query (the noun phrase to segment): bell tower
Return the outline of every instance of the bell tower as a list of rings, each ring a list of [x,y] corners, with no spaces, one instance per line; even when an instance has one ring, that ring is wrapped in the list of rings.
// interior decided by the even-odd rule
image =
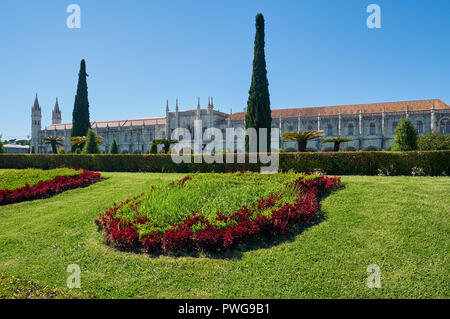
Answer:
[[[32,147],[34,146],[36,152],[38,152],[39,138],[39,133],[41,129],[41,118],[42,120],[41,112],[41,108],[39,105],[37,93],[36,94],[36,95],[33,107],[32,105],[31,120],[31,143],[30,143]]]

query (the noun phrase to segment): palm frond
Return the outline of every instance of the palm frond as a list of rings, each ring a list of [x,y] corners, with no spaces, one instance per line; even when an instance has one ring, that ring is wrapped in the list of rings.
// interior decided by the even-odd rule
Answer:
[[[287,132],[283,134],[283,139],[289,141],[295,141],[299,142],[300,141],[306,141],[310,140],[324,136],[323,131],[307,131],[301,132],[303,131],[299,131],[297,132]]]

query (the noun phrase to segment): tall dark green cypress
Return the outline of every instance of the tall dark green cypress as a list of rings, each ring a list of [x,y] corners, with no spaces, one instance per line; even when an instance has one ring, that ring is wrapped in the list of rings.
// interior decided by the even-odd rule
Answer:
[[[270,150],[270,144],[271,138],[270,136],[271,122],[270,96],[269,92],[265,56],[265,24],[263,15],[261,13],[256,16],[256,31],[254,45],[254,51],[253,70],[250,90],[247,104],[246,123],[246,128],[256,128],[258,135],[258,142],[259,140],[259,128],[267,128],[268,139],[267,142],[268,150]],[[247,137],[246,140],[246,149],[249,150],[249,142]],[[259,150],[259,141],[258,143],[258,152]]]
[[[87,77],[85,60],[83,59],[81,62],[76,97],[75,95],[75,100],[73,114],[71,136],[86,136],[90,126],[89,103],[88,98]],[[80,146],[73,146],[71,151],[75,152],[77,148],[80,148]]]

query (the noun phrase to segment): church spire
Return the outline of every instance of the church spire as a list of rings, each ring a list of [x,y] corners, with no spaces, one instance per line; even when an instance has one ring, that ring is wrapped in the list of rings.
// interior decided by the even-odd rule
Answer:
[[[56,98],[55,107],[54,106],[54,111],[56,111],[60,112],[58,100],[57,96]]]
[[[38,110],[40,110],[40,108],[38,100],[38,93],[36,93],[34,102],[33,109]]]
[[[61,124],[62,120],[62,115],[59,107],[58,98],[56,98],[55,106],[52,112],[52,123],[53,125],[57,124]]]

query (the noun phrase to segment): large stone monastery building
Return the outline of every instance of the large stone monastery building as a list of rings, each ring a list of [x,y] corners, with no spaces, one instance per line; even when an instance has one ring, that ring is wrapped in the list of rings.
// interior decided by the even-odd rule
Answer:
[[[338,136],[353,138],[352,142],[343,143],[342,150],[389,150],[393,142],[394,131],[401,118],[409,116],[420,135],[429,132],[442,132],[450,135],[450,107],[440,99],[423,100],[336,106],[278,109],[272,109],[272,127],[280,127],[280,147],[286,151],[294,151],[298,148],[295,142],[289,142],[281,140],[281,134],[292,131],[323,130],[325,134],[324,139]],[[231,113],[225,113],[215,110],[213,99],[209,97],[207,107],[202,109],[199,98],[196,108],[180,112],[177,100],[174,113],[170,111],[168,101],[166,105],[165,117],[108,121],[100,121],[92,122],[91,126],[103,139],[102,150],[106,153],[114,139],[118,145],[120,153],[147,153],[149,149],[153,139],[169,138],[175,128],[186,128],[193,132],[194,121],[201,119],[203,124],[203,129],[214,127],[221,129],[225,138],[225,129],[232,127],[236,128],[245,126],[245,112]],[[41,128],[41,108],[36,95],[32,111],[32,125],[31,144],[38,153],[47,153],[51,151],[50,146],[44,144],[42,138],[48,136],[63,136],[65,149],[70,151],[71,123],[63,124],[61,113],[57,99],[52,114],[52,124],[44,129]],[[309,142],[307,147],[312,151],[326,151],[331,149],[332,144],[320,144],[321,138]]]

